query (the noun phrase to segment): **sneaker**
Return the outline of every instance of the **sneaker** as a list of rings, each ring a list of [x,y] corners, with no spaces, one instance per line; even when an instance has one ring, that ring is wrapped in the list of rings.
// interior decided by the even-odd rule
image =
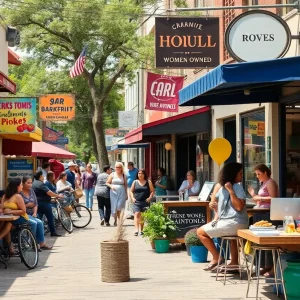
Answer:
[[[144,234],[141,230],[140,235],[141,236],[145,235]]]
[[[105,222],[104,218],[103,220],[102,218],[100,223],[102,227],[103,226]]]
[[[138,232],[136,232],[135,231],[134,236],[138,236]]]

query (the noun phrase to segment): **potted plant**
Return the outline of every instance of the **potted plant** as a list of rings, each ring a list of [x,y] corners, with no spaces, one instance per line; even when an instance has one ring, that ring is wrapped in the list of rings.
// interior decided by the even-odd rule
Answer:
[[[142,214],[145,223],[144,232],[144,237],[148,238],[149,242],[154,242],[155,246],[156,253],[165,253],[169,251],[170,239],[176,236],[176,227],[175,223],[171,220],[165,212],[164,207],[162,203],[155,203],[148,208],[147,211]]]
[[[122,212],[119,220],[117,226],[116,230],[112,239],[108,241],[102,241],[100,245],[101,247],[101,280],[104,282],[114,283],[115,282],[125,282],[130,280],[129,259],[129,243],[125,238],[126,236],[124,224],[125,219],[124,216],[124,212]]]
[[[186,234],[185,239],[186,244],[190,246],[190,250],[192,262],[196,263],[200,263],[208,261],[207,260],[208,250],[203,245],[197,235],[197,228],[191,230]]]
[[[198,228],[192,228],[194,229],[190,229],[185,235],[185,243],[188,256],[191,256],[190,250],[190,246],[192,245],[190,245],[191,239],[195,238],[194,237],[194,234],[197,229]]]

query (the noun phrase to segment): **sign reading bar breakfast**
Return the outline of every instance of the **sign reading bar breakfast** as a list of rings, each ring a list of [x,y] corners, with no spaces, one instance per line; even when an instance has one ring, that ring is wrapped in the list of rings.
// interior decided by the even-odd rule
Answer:
[[[251,10],[240,15],[231,22],[225,32],[225,46],[229,53],[235,60],[248,62],[255,61],[270,60],[283,57],[289,49],[291,41],[291,32],[286,22],[280,17],[268,11],[258,10]]]
[[[0,133],[8,134],[25,133],[30,133],[35,132],[36,116],[36,98],[0,98]]]
[[[74,95],[70,94],[49,94],[39,97],[39,121],[69,121],[75,119],[75,99]]]
[[[155,18],[155,40],[156,62],[156,68],[201,68],[205,67],[212,68],[218,66],[220,62],[219,57],[219,18],[208,18],[164,17]]]

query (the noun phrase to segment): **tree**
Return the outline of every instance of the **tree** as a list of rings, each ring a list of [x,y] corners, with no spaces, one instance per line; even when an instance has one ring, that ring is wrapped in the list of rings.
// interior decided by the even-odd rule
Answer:
[[[25,57],[22,61],[22,66],[10,66],[9,71],[10,76],[14,81],[18,82],[17,91],[17,96],[38,96],[42,94],[53,93],[57,92],[64,93],[74,93],[76,98],[76,119],[67,123],[66,125],[62,124],[52,123],[53,128],[64,132],[65,136],[69,137],[69,147],[70,151],[76,153],[78,158],[88,162],[92,156],[97,155],[97,151],[92,139],[92,123],[89,113],[89,109],[91,101],[91,95],[85,83],[84,77],[77,81],[75,85],[73,80],[69,77],[65,76],[67,70],[60,69],[50,70],[43,62],[38,59],[30,58]],[[118,127],[117,117],[118,111],[124,109],[124,101],[123,97],[118,91],[119,87],[115,85],[109,95],[109,99],[105,102],[104,128]]]
[[[146,5],[150,15],[156,11],[158,7],[153,0],[140,1],[132,0],[121,1],[117,0],[91,0],[87,1],[77,0],[35,0],[13,1],[1,0],[1,12],[6,18],[6,22],[18,27],[21,32],[21,41],[20,48],[40,59],[49,67],[54,67],[71,66],[78,57],[84,46],[88,46],[88,56],[83,75],[85,84],[89,89],[91,100],[89,104],[89,114],[91,118],[92,128],[91,136],[97,152],[97,158],[101,167],[109,162],[105,145],[104,130],[104,119],[105,103],[109,100],[109,96],[115,86],[121,83],[122,78],[132,76],[131,72],[146,61],[149,63],[153,58],[153,36],[141,37],[138,33],[142,24],[148,16],[144,13]],[[74,83],[81,82],[82,78],[75,78]]]

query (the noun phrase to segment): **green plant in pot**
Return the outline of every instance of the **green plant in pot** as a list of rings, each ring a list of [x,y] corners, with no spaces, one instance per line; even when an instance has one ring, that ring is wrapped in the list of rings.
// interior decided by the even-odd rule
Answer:
[[[155,244],[155,249],[157,253],[164,253],[169,251],[169,246],[170,240],[176,236],[176,227],[175,223],[171,220],[165,212],[164,207],[162,203],[155,203],[148,208],[147,211],[142,214],[145,223],[144,230],[144,237]]]
[[[195,228],[186,233],[185,237],[185,241],[186,245],[189,245],[192,261],[192,262],[197,263],[206,262],[207,260],[208,250],[204,247],[202,243],[198,237],[197,232],[197,228]]]
[[[192,228],[194,229],[191,229],[186,233],[184,239],[185,237],[185,243],[188,256],[191,256],[190,250],[190,246],[194,244],[195,243],[197,244],[196,238],[195,234],[197,230],[197,228]],[[198,238],[198,242],[200,242],[201,243],[199,239]]]

